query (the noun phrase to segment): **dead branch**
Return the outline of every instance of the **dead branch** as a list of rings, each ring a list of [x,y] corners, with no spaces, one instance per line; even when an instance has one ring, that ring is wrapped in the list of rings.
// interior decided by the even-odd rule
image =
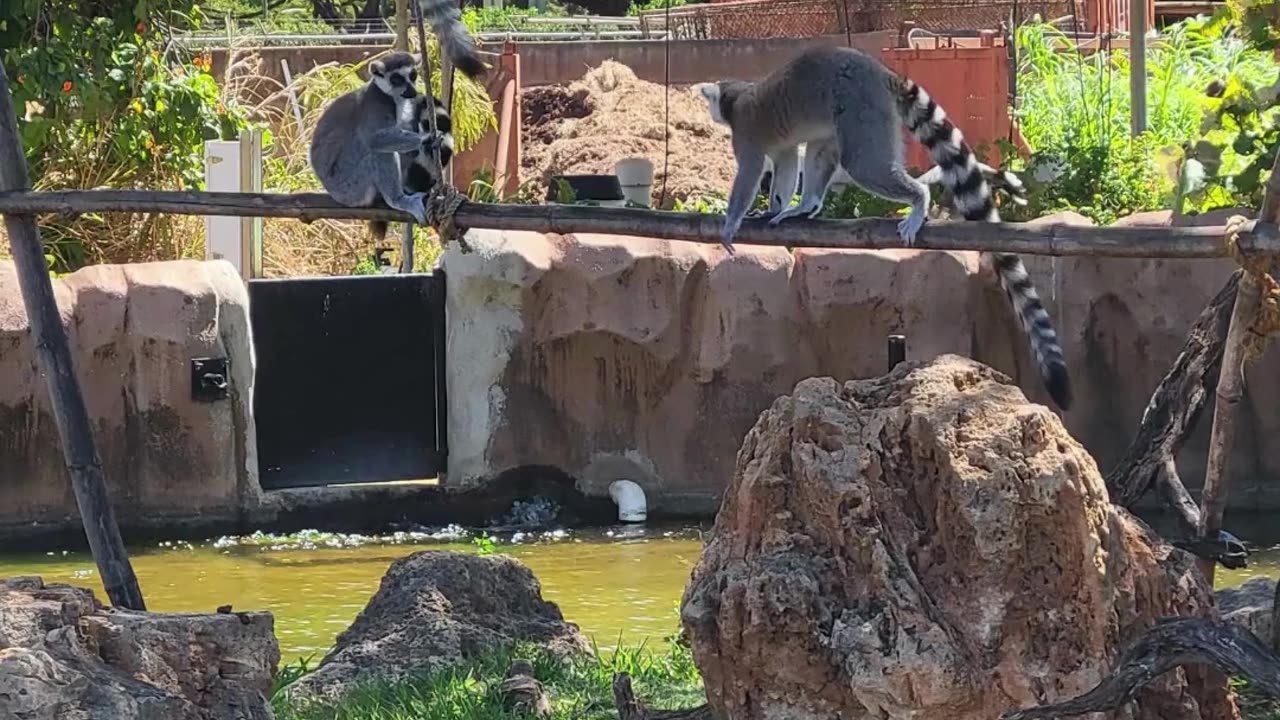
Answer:
[[[1159,621],[1125,651],[1110,675],[1087,693],[1067,701],[1005,713],[1000,720],[1026,720],[1072,716],[1114,710],[1131,701],[1139,690],[1157,677],[1179,666],[1205,664],[1228,674],[1245,676],[1261,691],[1272,697],[1280,698],[1280,659],[1246,628],[1231,623],[1201,618],[1177,618]]]
[[[1135,438],[1121,459],[1105,478],[1113,502],[1130,509],[1158,482],[1191,535],[1199,526],[1199,512],[1180,479],[1173,460],[1193,430],[1208,398],[1215,371],[1220,363],[1241,272],[1236,270],[1200,315],[1190,330],[1182,351],[1152,394],[1144,413]]]
[[[619,720],[712,720],[713,716],[708,704],[704,704],[692,709],[672,710],[659,710],[647,708],[636,698],[632,689],[631,679],[627,673],[615,673],[613,680],[613,692]]]

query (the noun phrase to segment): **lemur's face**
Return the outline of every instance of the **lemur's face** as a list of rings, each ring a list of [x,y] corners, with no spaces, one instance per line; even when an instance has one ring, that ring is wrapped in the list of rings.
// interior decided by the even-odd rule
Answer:
[[[702,97],[708,104],[708,109],[713,122],[723,125],[728,124],[723,115],[720,104],[721,94],[721,88],[720,83],[704,83],[698,86],[698,90]]]
[[[383,62],[373,62],[371,66],[372,80],[381,91],[391,98],[411,99],[419,95],[415,86],[418,71],[411,65],[402,65],[390,68]]]

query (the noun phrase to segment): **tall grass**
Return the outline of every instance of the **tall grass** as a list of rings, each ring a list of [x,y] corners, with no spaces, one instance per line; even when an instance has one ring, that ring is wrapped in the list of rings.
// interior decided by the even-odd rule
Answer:
[[[1018,27],[1016,39],[1019,57],[1017,118],[1024,137],[1034,150],[1068,146],[1107,146],[1115,137],[1128,137],[1130,128],[1129,53],[1124,50],[1099,51],[1086,54],[1076,50],[1062,32],[1049,24],[1029,24]],[[1147,103],[1149,140],[1158,145],[1175,144],[1198,137],[1203,117],[1205,90],[1213,80],[1225,80],[1234,75],[1252,82],[1263,82],[1276,76],[1276,64],[1269,54],[1251,49],[1240,39],[1203,32],[1204,22],[1191,20],[1169,27],[1147,51]]]

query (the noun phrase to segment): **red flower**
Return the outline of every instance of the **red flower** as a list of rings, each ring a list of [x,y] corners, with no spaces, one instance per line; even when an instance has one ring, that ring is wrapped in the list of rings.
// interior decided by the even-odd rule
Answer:
[[[66,93],[71,91],[73,87],[72,81],[65,81],[62,87],[62,92]]]
[[[136,27],[136,32],[140,35],[144,33],[146,29],[145,23],[139,22]]]

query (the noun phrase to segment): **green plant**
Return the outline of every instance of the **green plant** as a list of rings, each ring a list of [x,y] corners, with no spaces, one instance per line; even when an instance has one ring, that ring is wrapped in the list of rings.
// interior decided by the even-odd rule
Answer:
[[[628,15],[633,16],[638,15],[644,12],[681,7],[690,4],[696,4],[698,0],[651,0],[648,2],[634,2],[628,10]]]
[[[277,717],[288,708],[288,701],[286,693],[287,688],[315,669],[314,654],[304,657],[298,658],[294,661],[284,665],[279,668],[273,680],[269,700]]]
[[[1231,205],[1259,206],[1280,141],[1280,103],[1280,76],[1273,59],[1268,72],[1253,72],[1252,62],[1229,68],[1218,81],[1216,92],[1205,98],[1200,142],[1183,144],[1171,154],[1169,163],[1186,180],[1177,201],[1195,212]],[[1276,2],[1234,2],[1198,24],[1199,32],[1222,43],[1247,47],[1239,53],[1242,58],[1258,54],[1271,58],[1277,47],[1275,21],[1279,13]]]
[[[477,548],[478,555],[488,555],[495,553],[495,544],[493,539],[483,533],[479,533],[472,538],[472,545]]]
[[[191,55],[167,43],[165,27],[198,25],[199,14],[188,0],[139,0],[106,4],[87,0],[51,3],[34,0],[15,0],[0,4],[0,53],[10,78],[20,131],[35,189],[112,187],[117,188],[201,189],[205,140],[235,138],[248,124],[246,114],[234,101],[222,97],[208,70],[208,57]],[[108,258],[123,261],[152,258],[157,248],[182,241],[179,229],[190,225],[188,218],[123,213],[106,216],[91,214],[72,219],[44,216],[40,227],[57,270],[66,271]]]
[[[1083,53],[1075,49],[1063,33],[1046,24],[1028,24],[1017,29],[1020,101],[1016,114],[1020,128],[1034,154],[1024,165],[1029,205],[1004,211],[1010,220],[1025,219],[1062,210],[1075,210],[1100,223],[1110,223],[1124,214],[1182,203],[1200,211],[1249,200],[1241,185],[1216,181],[1218,168],[1241,167],[1230,156],[1195,140],[1201,136],[1204,113],[1216,103],[1205,91],[1216,81],[1232,88],[1275,82],[1276,66],[1273,57],[1224,31],[1224,26],[1212,20],[1191,19],[1168,28],[1148,52],[1148,130],[1137,138],[1130,138],[1129,119],[1128,54],[1122,51]]]

